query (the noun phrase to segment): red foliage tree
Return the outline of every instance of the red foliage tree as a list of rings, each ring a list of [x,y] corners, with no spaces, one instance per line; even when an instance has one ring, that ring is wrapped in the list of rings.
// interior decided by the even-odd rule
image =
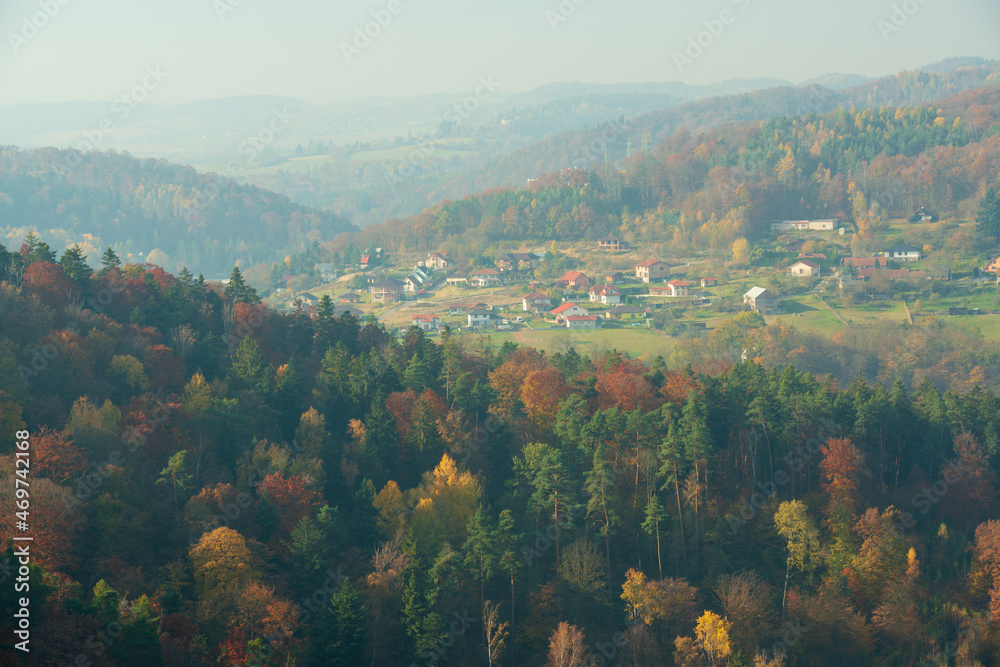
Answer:
[[[22,283],[30,292],[36,294],[44,304],[57,310],[79,298],[79,287],[64,275],[62,268],[59,264],[42,261],[32,263],[25,271]]]
[[[639,409],[650,411],[662,403],[662,399],[645,375],[648,369],[639,360],[627,360],[614,365],[606,371],[598,374],[595,386],[598,396],[598,404],[601,409],[616,407],[624,411]]]
[[[33,437],[31,441],[32,457],[32,475],[48,478],[57,483],[61,483],[79,477],[87,467],[87,460],[85,454],[59,432],[42,427]]]
[[[416,393],[411,389],[404,392],[393,392],[386,400],[386,410],[393,416],[396,428],[401,438],[405,436],[409,427],[414,406],[417,399]]]
[[[272,546],[276,546],[281,538],[289,536],[292,530],[302,518],[306,516],[319,506],[322,498],[318,493],[307,489],[304,480],[298,476],[291,476],[286,478],[282,472],[278,471],[267,476],[257,486],[258,495],[267,497],[269,503],[275,508],[280,520],[278,530],[271,540]]]
[[[156,344],[147,349],[143,361],[146,372],[155,388],[172,392],[177,392],[181,390],[185,381],[187,369],[182,359],[176,356],[171,348],[161,344]]]

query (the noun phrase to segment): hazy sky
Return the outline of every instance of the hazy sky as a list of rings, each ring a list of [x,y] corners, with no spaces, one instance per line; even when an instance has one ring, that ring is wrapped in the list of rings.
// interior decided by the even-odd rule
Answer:
[[[508,94],[551,82],[573,80],[592,82],[680,81],[697,84],[718,82],[737,77],[774,77],[797,82],[834,71],[880,76],[962,54],[1000,59],[1000,1],[991,0],[561,0],[531,0],[356,0],[4,0],[0,5],[0,105],[26,102],[115,99],[142,82],[147,67],[159,67],[167,76],[150,95],[150,101],[164,104],[244,94],[283,94],[318,103],[373,96],[473,91],[479,76],[493,76]],[[373,20],[372,11],[392,18],[370,44],[347,61],[341,43],[354,44],[355,28]],[[702,34],[703,52],[679,69],[674,57],[726,10],[729,24],[714,23],[718,35]]]

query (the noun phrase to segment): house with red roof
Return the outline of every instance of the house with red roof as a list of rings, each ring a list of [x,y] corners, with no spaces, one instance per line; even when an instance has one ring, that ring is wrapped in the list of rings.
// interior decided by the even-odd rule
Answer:
[[[590,311],[572,302],[567,302],[550,311],[550,315],[554,316],[558,321],[570,316],[575,316],[588,315]]]
[[[704,277],[700,279],[700,283],[701,287],[712,287],[717,286],[720,282],[718,278],[714,277]]]
[[[807,259],[801,259],[786,268],[786,274],[790,276],[799,277],[812,277],[820,275],[820,265]]]
[[[590,288],[589,297],[591,302],[598,302],[610,305],[616,305],[621,303],[623,298],[621,290],[615,286],[607,285],[594,286]]]
[[[474,287],[498,287],[503,285],[506,281],[500,272],[495,269],[489,268],[483,268],[472,272],[468,278],[469,284]]]
[[[561,289],[572,289],[581,291],[589,288],[591,284],[590,280],[584,273],[577,271],[568,271],[565,275],[556,282],[556,286]]]
[[[522,298],[522,307],[525,312],[547,311],[551,309],[552,301],[549,295],[540,291],[535,291]]]
[[[411,325],[417,327],[426,332],[437,331],[441,325],[440,316],[436,314],[417,314],[412,317]]]
[[[685,280],[675,280],[667,283],[668,291],[669,289],[668,296],[675,297],[688,296],[691,283]]]

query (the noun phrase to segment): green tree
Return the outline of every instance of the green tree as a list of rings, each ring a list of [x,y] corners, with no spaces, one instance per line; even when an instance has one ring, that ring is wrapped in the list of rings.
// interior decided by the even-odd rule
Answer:
[[[784,615],[789,577],[792,567],[804,572],[814,567],[819,547],[819,532],[808,513],[806,505],[800,501],[794,500],[781,503],[774,517],[775,525],[777,532],[786,539],[788,554],[786,561],[786,573],[782,605],[782,617]]]
[[[114,268],[120,268],[121,264],[120,258],[111,246],[108,246],[102,255],[101,260],[102,267],[109,269]]]
[[[88,286],[89,280],[93,272],[91,268],[87,264],[81,247],[77,244],[66,250],[60,260],[64,275],[79,286],[84,289]]]
[[[259,303],[260,299],[256,291],[250,286],[246,284],[238,267],[234,267],[228,283],[224,291],[225,299],[230,303],[244,303],[253,305]]]
[[[262,396],[268,396],[271,392],[274,379],[272,371],[265,356],[256,342],[248,335],[238,346],[232,357],[228,374],[230,388],[239,391],[248,391],[255,392]]]
[[[990,186],[986,190],[978,206],[976,220],[976,230],[985,237],[989,237],[995,241],[1000,239],[1000,199],[994,187]]]
[[[663,579],[660,540],[660,523],[664,522],[666,518],[666,513],[665,509],[659,500],[656,494],[653,494],[647,504],[645,510],[645,519],[642,525],[643,530],[648,534],[655,537],[657,548],[657,555],[659,571],[659,578]]]
[[[175,503],[175,509],[179,510],[178,492],[187,489],[191,482],[192,475],[188,474],[186,463],[187,450],[180,450],[168,460],[168,464],[160,473],[160,477],[156,483],[171,484]]]
[[[310,664],[352,667],[363,664],[365,648],[365,609],[349,579],[344,581],[340,589],[320,611],[309,629],[310,643],[309,659]]]

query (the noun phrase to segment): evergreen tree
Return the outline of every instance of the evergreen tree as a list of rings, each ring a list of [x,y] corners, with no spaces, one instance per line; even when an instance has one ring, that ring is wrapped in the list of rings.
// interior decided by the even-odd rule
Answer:
[[[240,343],[232,356],[228,376],[231,389],[256,392],[262,396],[270,395],[273,385],[273,373],[265,356],[255,341],[249,336]]]
[[[121,267],[121,261],[119,257],[112,247],[108,246],[102,255],[101,260],[102,267],[109,269],[113,268],[117,269]]]
[[[224,295],[227,301],[231,303],[237,303],[256,304],[261,301],[255,289],[246,284],[238,267],[234,267],[229,282],[225,288]]]
[[[364,664],[365,644],[366,640],[364,606],[349,579],[344,581],[340,589],[320,611],[309,629],[310,643],[309,664],[351,667]]]
[[[1000,240],[1000,199],[994,187],[989,186],[980,201],[977,211],[976,224],[977,231],[984,236],[995,240]]]
[[[81,248],[78,244],[66,250],[60,260],[64,275],[83,289],[87,287],[92,274],[92,270],[87,264]]]

